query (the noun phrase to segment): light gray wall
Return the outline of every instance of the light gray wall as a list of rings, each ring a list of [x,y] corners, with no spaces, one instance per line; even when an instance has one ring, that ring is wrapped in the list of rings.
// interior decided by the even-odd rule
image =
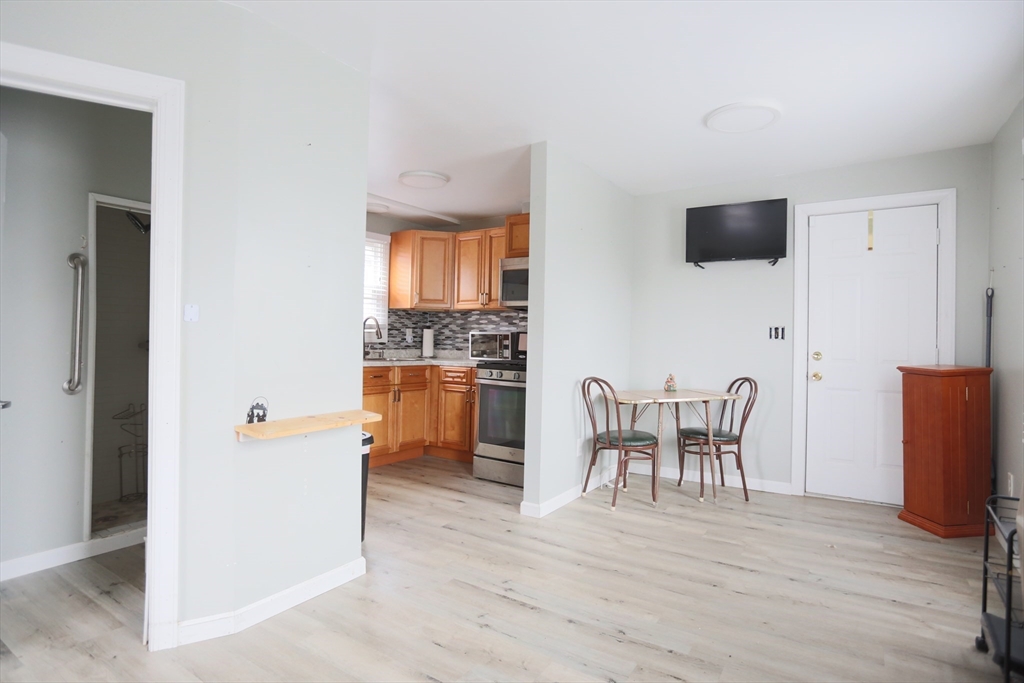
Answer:
[[[1021,150],[1024,137],[1024,102],[1021,102],[993,140],[991,256],[992,280],[995,293],[993,300],[993,404],[996,454],[997,493],[1008,494],[1008,472],[1014,472],[1016,489],[1011,495],[1019,495],[1024,477],[1024,447],[1022,443],[1024,416],[1024,155]]]
[[[549,143],[536,143],[531,149],[530,308],[530,382],[527,389],[526,462],[524,503],[540,505],[583,484],[585,461],[579,457],[579,441],[589,434],[580,389],[582,379],[594,374],[622,387],[629,381],[630,257],[633,228],[633,197]]]
[[[119,447],[146,443],[145,427],[148,415],[144,413],[135,419],[116,420],[111,416],[124,412],[131,404],[137,411],[148,402],[148,351],[139,345],[149,339],[149,300],[150,236],[141,234],[127,219],[123,210],[103,206],[97,208],[95,258],[92,269],[96,290],[95,374],[93,464],[93,504],[115,500],[122,494],[120,477],[124,476],[124,495],[144,490],[146,467],[145,459],[130,455],[119,458]],[[147,179],[151,146],[148,134],[141,158]],[[142,437],[137,441],[124,428],[132,424],[143,425],[132,430]],[[149,116],[145,115],[146,132],[150,131]],[[142,485],[136,488],[136,467]],[[146,223],[150,221],[149,215],[138,213]]]
[[[69,397],[59,389],[68,372],[72,273],[64,261],[68,253],[81,247],[81,237],[87,233],[89,191],[149,201],[151,115],[4,87],[0,91],[0,126],[9,144],[3,243],[6,264],[0,289],[4,314],[32,323],[18,329],[4,328],[3,346],[6,359],[17,358],[22,362],[0,368],[5,393],[16,386],[13,409],[5,411],[0,456],[0,560],[5,561],[83,541],[85,476],[85,392]],[[70,437],[79,442],[70,448],[62,442]],[[55,416],[70,422],[54,425]]]
[[[793,329],[793,260],[787,257],[771,268],[764,261],[709,263],[704,271],[684,262],[684,221],[686,208],[780,197],[789,198],[788,254],[793,255],[793,206],[797,204],[948,188],[957,189],[956,360],[960,364],[981,365],[984,359],[984,291],[988,281],[991,146],[981,145],[809,173],[662,193],[636,198],[630,385],[660,387],[668,373],[674,373],[679,385],[724,389],[732,378],[745,374],[757,379],[761,392],[745,438],[744,461],[747,477],[789,484],[791,466],[792,338],[807,331]],[[786,326],[786,341],[768,341],[765,329],[770,326]],[[664,444],[666,454],[676,451],[673,438]],[[653,431],[653,417],[641,423]]]
[[[236,443],[232,426],[241,422],[253,397],[269,397],[271,419],[357,408],[361,405],[362,256],[365,230],[368,102],[367,78],[270,27],[244,10],[222,3],[4,2],[0,7],[0,37],[5,41],[183,80],[186,85],[184,204],[182,267],[182,301],[201,306],[200,322],[183,325],[181,492],[180,618],[188,621],[237,609],[360,558],[359,430],[355,427],[266,442]]]

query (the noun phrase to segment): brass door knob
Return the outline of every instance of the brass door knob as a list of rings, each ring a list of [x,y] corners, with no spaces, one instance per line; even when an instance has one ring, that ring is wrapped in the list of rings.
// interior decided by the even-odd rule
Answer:
[[[820,361],[823,357],[821,352],[819,351],[815,351],[812,355],[813,360],[818,361]]]
[[[823,375],[819,372],[815,372],[813,373],[812,373],[811,377],[813,381],[821,381]]]

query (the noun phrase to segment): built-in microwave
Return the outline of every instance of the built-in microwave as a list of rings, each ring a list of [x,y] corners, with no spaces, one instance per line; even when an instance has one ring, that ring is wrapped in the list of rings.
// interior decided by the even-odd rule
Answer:
[[[500,274],[500,305],[507,308],[528,308],[529,262],[529,257],[502,259],[499,262]]]
[[[527,357],[527,333],[513,332],[475,332],[470,332],[470,358],[474,360],[525,361]]]

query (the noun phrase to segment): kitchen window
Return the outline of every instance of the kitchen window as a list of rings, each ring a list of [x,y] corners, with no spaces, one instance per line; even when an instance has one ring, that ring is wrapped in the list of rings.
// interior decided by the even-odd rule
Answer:
[[[365,240],[364,259],[364,306],[363,318],[373,316],[379,321],[384,340],[387,340],[390,236],[367,232]],[[364,343],[378,342],[371,322],[364,331]]]

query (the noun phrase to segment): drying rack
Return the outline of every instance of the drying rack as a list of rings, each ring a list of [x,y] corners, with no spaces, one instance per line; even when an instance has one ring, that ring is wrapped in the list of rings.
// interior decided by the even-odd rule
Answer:
[[[147,496],[146,488],[148,461],[148,451],[146,435],[147,421],[143,416],[147,409],[146,404],[142,403],[137,410],[132,402],[127,408],[113,415],[112,419],[122,422],[120,429],[132,437],[131,443],[118,446],[118,454],[120,477],[119,481],[120,489],[119,502],[145,501]],[[126,493],[126,463],[131,463],[129,474],[129,483],[133,483],[133,490]]]

